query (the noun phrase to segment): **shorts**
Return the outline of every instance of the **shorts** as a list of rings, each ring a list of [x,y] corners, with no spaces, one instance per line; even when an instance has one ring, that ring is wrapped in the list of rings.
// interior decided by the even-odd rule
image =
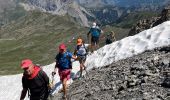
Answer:
[[[96,37],[92,36],[91,41],[92,44],[98,44],[99,42],[99,37]]]
[[[58,72],[60,77],[61,82],[62,81],[66,78],[68,81],[70,79],[71,69],[60,70],[59,68]]]
[[[86,60],[86,56],[78,56],[79,60],[80,63],[84,63]]]

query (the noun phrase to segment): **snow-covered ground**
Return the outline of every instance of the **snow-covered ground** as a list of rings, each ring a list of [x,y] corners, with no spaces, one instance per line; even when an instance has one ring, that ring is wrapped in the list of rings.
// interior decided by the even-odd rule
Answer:
[[[89,55],[86,61],[85,65],[86,65],[88,70],[89,70],[94,67],[100,67],[111,64],[114,60],[115,61],[136,55],[145,51],[146,50],[152,49],[158,47],[167,46],[165,45],[170,45],[170,21],[168,21],[164,23],[151,29],[149,29],[138,34],[134,36],[127,37],[121,40],[105,46],[94,52],[93,54]],[[22,88],[21,80],[22,74],[17,74],[19,75],[12,75],[4,76],[0,76],[0,100],[19,100]],[[43,69],[47,74],[51,79],[51,72],[53,71],[55,63],[45,66],[43,66]],[[58,74],[55,77],[55,90],[53,93],[57,92],[61,87],[61,85]],[[74,76],[79,70],[79,63],[75,61],[73,64],[72,75]],[[72,78],[69,82],[69,85],[72,81]]]

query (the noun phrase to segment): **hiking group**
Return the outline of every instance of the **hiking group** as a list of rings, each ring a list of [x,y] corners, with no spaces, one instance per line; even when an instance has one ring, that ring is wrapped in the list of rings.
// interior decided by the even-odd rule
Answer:
[[[86,68],[86,66],[84,64],[86,60],[87,53],[89,52],[87,50],[90,46],[92,50],[92,52],[98,48],[99,48],[99,38],[102,31],[96,24],[97,23],[93,23],[93,26],[92,26],[87,34],[88,39],[89,38],[89,34],[91,34],[91,44],[85,44],[82,38],[78,38],[77,41],[77,42],[73,55],[71,52],[67,51],[67,48],[65,44],[63,43],[60,44],[58,48],[58,52],[59,51],[55,58],[55,62],[56,62],[54,70],[52,73],[53,78],[56,73],[57,72],[60,78],[61,84],[62,82],[63,99],[66,99],[67,97],[67,82],[70,78],[71,71],[72,67],[72,64],[71,59],[78,60],[80,64],[80,71],[79,78],[82,78],[82,73]],[[27,93],[28,92],[30,99],[31,100],[48,100],[48,98],[50,91],[48,91],[52,89],[52,86],[46,73],[38,66],[33,64],[33,62],[29,59],[23,59],[21,63],[21,68],[24,70],[22,80],[22,84],[23,88],[21,93],[20,100],[24,100],[25,97]]]

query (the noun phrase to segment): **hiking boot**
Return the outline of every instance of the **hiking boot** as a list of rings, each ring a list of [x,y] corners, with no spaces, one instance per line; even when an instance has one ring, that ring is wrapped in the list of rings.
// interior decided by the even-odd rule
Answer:
[[[83,67],[84,70],[86,70],[86,67]]]
[[[81,80],[82,78],[83,77],[79,77],[78,80]]]
[[[58,90],[58,93],[60,93],[64,91],[65,90],[62,89]]]
[[[63,100],[67,100],[67,96],[65,95],[62,96]]]

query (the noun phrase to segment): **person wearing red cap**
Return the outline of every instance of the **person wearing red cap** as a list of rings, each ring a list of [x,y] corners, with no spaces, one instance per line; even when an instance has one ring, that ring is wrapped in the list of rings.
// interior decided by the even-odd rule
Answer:
[[[72,53],[67,51],[66,45],[62,43],[62,44],[59,45],[59,53],[57,54],[55,60],[56,58],[56,63],[55,68],[53,73],[52,71],[52,75],[54,76],[57,69],[58,69],[58,71],[60,78],[61,81],[63,86],[63,91],[64,93],[63,98],[66,99],[66,95],[67,83],[66,85],[67,81],[68,80],[70,79],[70,75],[72,67],[71,58],[76,59],[77,59],[77,57],[72,55]]]
[[[22,60],[21,65],[21,67],[24,71],[22,79],[22,84],[23,88],[21,93],[20,100],[24,100],[24,99],[26,95],[26,94],[28,90],[28,94],[30,90],[30,100],[47,100],[49,92],[49,78],[44,71],[40,69],[41,68],[33,64],[31,60],[29,59],[24,59],[26,60]]]

